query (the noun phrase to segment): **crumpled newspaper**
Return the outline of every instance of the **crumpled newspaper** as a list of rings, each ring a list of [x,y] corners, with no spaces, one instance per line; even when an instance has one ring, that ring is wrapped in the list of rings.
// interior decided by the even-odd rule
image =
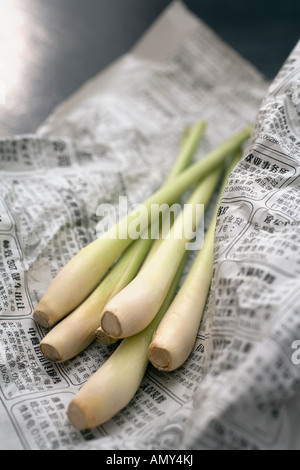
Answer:
[[[34,135],[17,136],[0,140],[1,189],[0,202],[1,321],[0,326],[0,448],[27,449],[273,449],[299,448],[300,326],[299,313],[299,178],[300,118],[299,114],[300,44],[296,46],[271,85],[249,64],[235,53],[179,2],[173,2],[133,49],[84,86],[72,97],[56,109]],[[171,373],[158,372],[150,366],[133,401],[113,419],[96,429],[82,433],[71,427],[65,410],[73,395],[111,353],[113,348],[93,344],[77,357],[58,366],[45,361],[39,351],[39,342],[46,332],[33,321],[32,310],[56,273],[79,249],[96,237],[97,207],[106,202],[117,206],[119,195],[126,195],[132,204],[141,202],[160,185],[172,165],[183,127],[200,118],[208,122],[207,132],[195,158],[199,159],[210,149],[248,122],[255,122],[253,134],[241,161],[231,175],[219,210],[215,236],[215,266],[211,292],[193,352],[182,368]]]

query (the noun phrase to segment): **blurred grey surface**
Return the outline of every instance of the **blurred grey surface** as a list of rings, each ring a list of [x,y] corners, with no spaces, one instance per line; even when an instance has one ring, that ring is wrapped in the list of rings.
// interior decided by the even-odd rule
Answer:
[[[129,50],[158,16],[171,2],[166,0],[0,0],[0,137],[34,132],[58,104],[72,94],[86,81],[98,73],[110,63]],[[185,0],[186,6],[206,23],[223,39],[254,65],[267,79],[272,80],[299,39],[300,0],[273,1],[265,0],[258,1],[230,0]]]

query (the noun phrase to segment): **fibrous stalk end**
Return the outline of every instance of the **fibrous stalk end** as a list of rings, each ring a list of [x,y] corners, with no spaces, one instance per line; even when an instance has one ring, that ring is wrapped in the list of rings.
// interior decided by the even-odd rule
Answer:
[[[149,348],[148,353],[148,357],[153,366],[159,370],[171,370],[171,365],[172,359],[170,354],[169,351],[161,347],[158,347],[154,345],[153,345]]]
[[[86,417],[84,412],[79,405],[74,402],[70,401],[72,402],[69,405],[67,414],[69,419],[71,423],[76,429],[80,430],[84,430],[88,429],[88,427]]]
[[[55,348],[49,344],[41,342],[40,345],[40,350],[42,354],[44,357],[52,362],[60,362],[60,357],[56,349],[57,348]]]
[[[33,315],[34,320],[41,326],[44,328],[49,328],[52,326],[49,321],[47,314],[37,309],[39,308],[37,307],[34,312]]]
[[[117,338],[113,338],[105,333],[100,326],[96,331],[95,336],[96,341],[104,345],[110,345],[115,343],[119,340]]]
[[[113,313],[109,311],[105,311],[102,316],[101,323],[102,330],[108,335],[114,338],[117,338],[121,336],[121,331],[122,333],[121,326],[119,320],[114,313]]]

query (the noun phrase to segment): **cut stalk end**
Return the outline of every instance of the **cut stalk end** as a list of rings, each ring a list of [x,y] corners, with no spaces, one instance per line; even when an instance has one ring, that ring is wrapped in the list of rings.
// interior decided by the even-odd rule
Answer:
[[[59,362],[61,359],[57,350],[52,345],[45,343],[40,342],[40,350],[42,354],[44,357],[52,362]]]
[[[33,316],[33,318],[36,322],[37,323],[44,328],[48,329],[49,328],[52,326],[52,321],[51,323],[50,319],[47,314],[39,310],[37,305],[37,307],[34,311]]]
[[[169,351],[163,348],[152,345],[148,350],[148,359],[149,359],[153,366],[159,370],[171,370],[171,365],[172,359],[171,355]]]
[[[109,335],[105,333],[101,327],[100,327],[96,330],[95,335],[95,337],[96,341],[104,345],[110,345],[115,343],[119,340],[116,338],[114,338]]]
[[[105,311],[102,316],[101,321],[101,327],[104,332],[105,333],[110,336],[114,338],[116,338],[120,337],[122,332],[121,325],[119,321],[119,320],[114,313],[109,311]]]
[[[80,430],[84,430],[88,429],[88,425],[86,417],[84,412],[80,407],[79,405],[71,401],[69,405],[67,414],[69,419],[71,423],[76,429]]]

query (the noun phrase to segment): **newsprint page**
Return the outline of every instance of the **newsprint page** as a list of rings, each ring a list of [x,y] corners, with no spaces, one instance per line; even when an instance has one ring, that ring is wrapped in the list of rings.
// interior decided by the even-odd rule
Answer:
[[[131,50],[87,83],[53,112],[34,134],[12,136],[0,139],[0,449],[8,450],[112,450],[115,459],[119,451],[149,450],[174,451],[211,450],[300,449],[300,229],[300,42],[292,51],[273,82],[269,83],[246,61],[230,48],[200,20],[191,14],[181,2],[175,1],[163,13]],[[254,123],[251,138],[244,147],[242,157],[229,178],[218,213],[215,235],[214,267],[211,288],[193,351],[182,367],[172,372],[159,372],[150,363],[134,397],[126,407],[102,425],[86,431],[79,431],[72,426],[67,415],[68,405],[75,394],[111,355],[119,344],[103,345],[95,341],[72,359],[59,363],[48,361],[40,352],[39,344],[48,331],[33,320],[33,310],[58,272],[78,251],[96,238],[99,221],[96,210],[102,203],[118,207],[120,197],[126,197],[130,205],[141,203],[161,186],[173,164],[184,128],[200,119],[207,123],[205,135],[194,157],[195,162],[247,124]],[[184,280],[196,253],[191,249],[182,276]],[[204,225],[210,221],[207,212]]]

